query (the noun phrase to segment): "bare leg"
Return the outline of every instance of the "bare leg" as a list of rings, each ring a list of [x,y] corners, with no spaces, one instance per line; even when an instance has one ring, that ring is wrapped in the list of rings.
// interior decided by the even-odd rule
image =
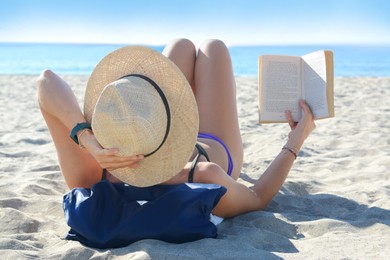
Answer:
[[[194,85],[194,71],[196,55],[196,50],[194,44],[190,41],[186,39],[176,39],[172,41],[164,48],[163,53],[166,56],[176,64],[180,69],[186,77],[191,86],[193,90],[195,90]]]
[[[90,187],[101,179],[102,169],[93,157],[87,152],[78,147],[69,136],[70,130],[76,123],[85,122],[85,120],[73,92],[68,84],[50,70],[46,70],[40,76],[37,81],[38,87],[38,99],[42,114],[45,120],[50,132],[57,151],[58,160],[65,180],[69,188],[80,187]]]
[[[234,165],[232,176],[235,180],[239,177],[241,170],[243,158],[243,149],[238,120],[236,101],[236,87],[229,51],[223,42],[218,40],[207,40],[200,46],[195,66],[195,83],[196,89],[195,93],[199,111],[200,123],[200,132],[210,133],[222,139],[228,147],[231,153]],[[215,149],[216,154],[210,154],[214,157],[213,161],[217,162],[223,169],[227,170],[227,163],[226,154],[223,149]],[[224,163],[219,162],[224,161]]]
[[[235,83],[229,52],[227,48],[223,42],[216,40],[209,40],[204,42],[200,48],[197,57],[195,47],[193,43],[186,39],[176,39],[167,45],[162,53],[168,57],[178,66],[190,82],[197,101],[199,111],[200,123],[200,132],[209,133],[213,134],[223,140],[228,147],[233,157],[234,168],[232,174],[233,179],[237,179],[240,175],[243,157],[243,150],[240,132],[238,122],[236,102]],[[212,161],[217,163],[226,171],[228,167],[228,162],[226,154],[221,145],[212,140],[201,139]]]

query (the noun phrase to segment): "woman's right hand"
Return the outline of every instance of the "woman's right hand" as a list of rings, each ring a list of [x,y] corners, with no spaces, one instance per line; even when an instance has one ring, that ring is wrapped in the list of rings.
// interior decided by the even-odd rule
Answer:
[[[106,149],[101,146],[91,131],[88,131],[88,133],[83,134],[80,141],[83,145],[96,160],[100,165],[101,167],[110,171],[120,168],[128,167],[133,168],[137,167],[139,161],[145,157],[142,155],[137,155],[125,157],[119,155],[119,150],[116,148],[110,148]]]
[[[303,100],[299,100],[299,104],[302,110],[302,119],[298,122],[294,122],[290,111],[286,111],[286,116],[289,124],[291,128],[291,132],[289,134],[289,139],[286,146],[299,150],[303,144],[306,139],[315,128],[316,127],[314,121],[313,114],[308,104]]]

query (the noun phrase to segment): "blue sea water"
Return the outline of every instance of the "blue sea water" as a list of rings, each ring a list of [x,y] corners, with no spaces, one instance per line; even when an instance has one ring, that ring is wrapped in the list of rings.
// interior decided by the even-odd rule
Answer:
[[[49,68],[60,74],[77,75],[89,75],[97,63],[107,54],[124,45],[82,44],[43,44],[21,43],[0,43],[0,74],[25,74],[34,75],[39,74],[44,68]],[[322,46],[318,46],[237,46],[229,48],[231,53],[234,70],[236,76],[257,76],[258,66],[258,56],[266,54],[277,54],[301,56],[313,51],[323,49],[334,50],[335,77],[340,77],[345,76],[349,77],[360,76],[390,77],[390,46],[354,46],[340,45],[336,46],[326,45]],[[163,46],[149,46],[158,51],[162,51]]]

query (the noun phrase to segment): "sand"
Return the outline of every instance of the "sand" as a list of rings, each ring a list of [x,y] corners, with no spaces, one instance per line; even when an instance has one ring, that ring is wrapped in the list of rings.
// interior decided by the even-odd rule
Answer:
[[[226,220],[218,226],[218,239],[208,239],[182,244],[174,244],[153,240],[143,240],[123,248],[108,250],[98,250],[86,247],[77,242],[64,240],[68,228],[65,222],[61,205],[63,195],[67,190],[58,167],[54,147],[36,102],[34,76],[2,75],[0,82],[0,259],[42,258],[47,259],[103,259],[107,258],[122,259],[214,259],[385,259],[390,258],[390,78],[336,78],[335,83],[335,96],[336,118],[317,121],[317,127],[305,144],[287,180],[280,191],[265,211],[257,211]],[[245,159],[241,181],[249,185],[260,176],[285,142],[289,127],[284,124],[258,125],[257,120],[257,80],[253,78],[237,78],[239,115],[245,149]],[[87,76],[65,76],[75,90],[81,101]]]

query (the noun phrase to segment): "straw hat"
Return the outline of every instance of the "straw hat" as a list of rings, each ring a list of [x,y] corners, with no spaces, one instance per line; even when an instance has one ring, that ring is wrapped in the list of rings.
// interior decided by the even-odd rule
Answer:
[[[100,144],[105,148],[119,148],[121,157],[142,154],[146,157],[141,160],[136,168],[121,168],[111,172],[114,176],[131,185],[142,187],[154,185],[166,181],[179,173],[188,161],[194,150],[198,131],[199,120],[196,102],[190,86],[185,77],[173,62],[161,54],[149,48],[132,46],[121,48],[109,54],[101,60],[92,73],[87,84],[84,102],[84,112],[87,122],[91,123],[93,132]]]

